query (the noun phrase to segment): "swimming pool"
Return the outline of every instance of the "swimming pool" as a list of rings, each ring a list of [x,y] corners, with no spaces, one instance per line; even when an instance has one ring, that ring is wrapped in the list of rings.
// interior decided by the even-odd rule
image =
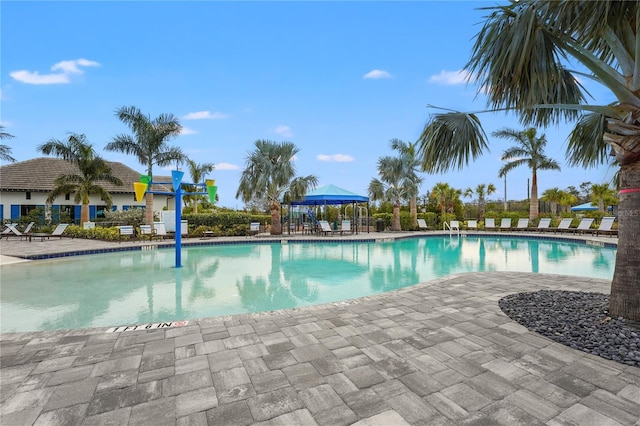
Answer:
[[[5,265],[1,268],[2,282],[0,297],[0,331],[5,332],[106,327],[172,321],[297,307],[346,300],[401,288],[450,274],[479,271],[513,271],[563,274],[612,279],[615,263],[615,248],[595,247],[580,243],[547,239],[517,238],[492,236],[468,237],[431,236],[384,242],[297,242],[262,244],[234,244],[182,247],[182,268],[174,268],[174,249],[161,249],[107,253]]]

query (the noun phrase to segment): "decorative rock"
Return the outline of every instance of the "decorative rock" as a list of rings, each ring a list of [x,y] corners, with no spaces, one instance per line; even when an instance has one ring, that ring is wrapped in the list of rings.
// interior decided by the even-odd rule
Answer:
[[[538,292],[513,294],[500,300],[499,305],[505,314],[528,329],[570,347],[608,359],[628,365],[640,366],[640,355],[637,350],[640,345],[640,323],[622,318],[612,318],[608,314],[609,295],[597,293],[543,290]]]

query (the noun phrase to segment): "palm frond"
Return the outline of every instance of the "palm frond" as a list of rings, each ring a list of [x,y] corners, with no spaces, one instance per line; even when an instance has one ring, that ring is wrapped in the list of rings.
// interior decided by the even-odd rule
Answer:
[[[431,173],[443,173],[452,169],[462,169],[468,162],[476,159],[484,153],[488,148],[485,134],[476,115],[459,112],[449,112],[433,114],[427,123],[417,142],[419,155],[421,159],[422,170]]]
[[[594,167],[606,162],[609,157],[608,153],[610,149],[603,139],[603,136],[606,130],[606,119],[603,114],[593,113],[583,115],[569,136],[566,153],[567,161],[570,166]]]

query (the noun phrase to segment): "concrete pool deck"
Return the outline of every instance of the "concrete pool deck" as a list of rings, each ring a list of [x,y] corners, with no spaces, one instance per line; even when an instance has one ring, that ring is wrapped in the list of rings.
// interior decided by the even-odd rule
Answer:
[[[154,330],[107,333],[105,329],[0,334],[0,423],[11,425],[51,424],[250,425],[402,425],[413,424],[456,425],[461,424],[640,425],[640,368],[627,366],[568,348],[527,330],[503,314],[496,302],[507,294],[545,289],[609,292],[609,281],[568,276],[503,272],[485,272],[449,276],[388,293],[342,302],[289,310],[191,320],[185,326]],[[63,239],[42,242],[2,241],[0,247],[2,262],[13,260],[7,254],[23,256],[136,244]],[[360,234],[359,238],[391,238],[413,234],[371,234]],[[616,238],[602,237],[593,241],[616,242]]]

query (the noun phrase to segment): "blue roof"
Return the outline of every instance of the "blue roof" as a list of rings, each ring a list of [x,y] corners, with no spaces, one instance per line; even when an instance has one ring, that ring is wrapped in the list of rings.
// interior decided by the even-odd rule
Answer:
[[[319,187],[314,190],[307,193],[303,200],[297,200],[290,203],[293,205],[316,205],[343,204],[364,202],[368,202],[369,198],[365,196],[361,196],[331,184]]]

